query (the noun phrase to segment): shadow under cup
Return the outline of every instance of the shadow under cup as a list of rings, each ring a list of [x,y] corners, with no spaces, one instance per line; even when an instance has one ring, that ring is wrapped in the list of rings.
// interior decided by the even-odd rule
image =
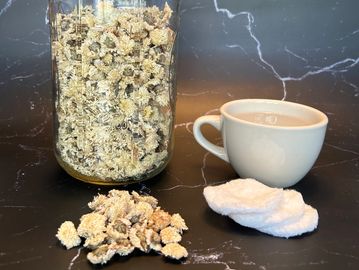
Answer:
[[[284,101],[261,99],[244,99],[228,102],[221,107],[221,129],[225,152],[229,161],[241,178],[254,178],[270,186],[279,187],[287,187],[293,185],[303,178],[313,166],[323,145],[328,119],[326,115],[318,110],[308,106],[296,103]]]

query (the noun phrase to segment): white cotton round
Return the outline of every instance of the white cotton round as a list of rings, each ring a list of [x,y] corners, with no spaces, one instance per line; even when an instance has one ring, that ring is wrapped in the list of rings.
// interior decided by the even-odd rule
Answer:
[[[263,213],[233,214],[229,215],[234,221],[242,225],[247,227],[256,228],[269,227],[279,225],[283,225],[297,221],[302,217],[304,213],[305,205],[301,194],[294,190],[284,190],[282,200],[278,203],[277,207]]]
[[[205,188],[203,193],[206,200],[211,209],[222,215],[239,214],[267,213],[273,209],[277,208],[279,203],[282,199],[283,195],[283,189],[275,188],[271,188],[253,179],[247,178],[249,179],[237,179],[218,186],[210,186]]]
[[[298,220],[291,223],[285,224],[278,224],[278,225],[259,228],[256,228],[260,231],[274,236],[287,238],[301,235],[307,232],[310,232],[317,228],[318,224],[318,220],[319,218],[317,210],[312,207],[306,204],[303,216]]]

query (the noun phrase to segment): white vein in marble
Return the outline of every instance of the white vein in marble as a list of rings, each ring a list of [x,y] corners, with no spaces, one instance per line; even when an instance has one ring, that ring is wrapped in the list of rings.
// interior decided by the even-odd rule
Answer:
[[[13,185],[13,189],[18,192],[22,187],[25,181],[26,171],[29,168],[39,166],[44,164],[47,160],[47,155],[43,152],[47,151],[51,151],[52,149],[45,147],[37,147],[19,144],[18,146],[25,151],[30,151],[34,153],[34,159],[31,161],[22,166],[21,168],[17,170],[16,175],[16,179]]]
[[[175,130],[176,129],[180,127],[185,127],[187,131],[191,134],[193,134],[192,129],[191,131],[190,126],[192,126],[194,122],[192,121],[189,122],[177,124],[174,125]]]
[[[78,248],[76,255],[72,258],[69,265],[67,269],[70,270],[71,270],[76,260],[78,259],[83,248],[84,247],[79,247],[81,248]]]
[[[266,266],[258,264],[254,261],[250,259],[249,255],[245,253],[238,243],[234,243],[233,240],[229,240],[222,243],[218,246],[209,248],[205,248],[189,250],[189,256],[183,264],[215,265],[213,264],[223,265],[223,270],[229,270],[242,269],[243,266],[251,266],[262,270],[266,270]],[[235,254],[239,261],[235,262],[231,260],[227,260],[226,257],[228,255],[232,255]]]
[[[0,267],[8,267],[12,265],[18,265],[26,263],[33,261],[42,259],[44,257],[40,255],[37,256],[35,256],[22,258],[18,260],[9,261],[5,262],[0,262]]]
[[[324,144],[329,147],[337,150],[343,152],[350,153],[355,155],[355,157],[353,157],[337,161],[327,163],[323,164],[320,164],[313,166],[312,170],[323,168],[331,167],[345,164],[354,162],[359,161],[359,153],[350,149],[348,149],[334,145],[327,143]]]
[[[184,93],[180,92],[176,95],[180,96],[184,96],[195,97],[204,95],[213,94],[220,94],[223,92],[217,91],[201,91],[203,92],[189,93]]]
[[[173,177],[178,180],[181,184],[176,185],[166,188],[160,189],[157,191],[169,191],[174,190],[178,188],[185,188],[192,189],[196,188],[205,187],[209,184],[208,183],[207,177],[205,171],[207,164],[207,159],[210,154],[210,152],[205,152],[205,153],[202,159],[201,174],[202,180],[201,178],[201,183],[197,183],[192,185],[184,184],[183,185],[183,181],[178,178],[174,175],[169,173],[171,177]],[[181,123],[175,125],[174,128],[176,129],[180,127],[185,127],[187,132],[191,134],[193,134],[192,129],[191,131],[190,126],[194,126],[192,121],[189,122]],[[219,109],[217,107],[206,112],[204,115],[217,114],[219,113]],[[212,184],[219,184],[224,182],[227,180],[221,180],[214,183]],[[220,138],[216,138],[216,141],[220,141]]]
[[[10,80],[20,80],[22,81],[23,79],[27,79],[32,77],[36,74],[30,73],[32,74],[24,75],[14,75],[10,77]]]
[[[225,8],[219,7],[218,0],[213,0],[214,6],[217,13],[222,13],[226,15],[228,19],[232,19],[239,16],[243,16],[247,17],[247,25],[245,26],[250,36],[256,44],[256,49],[257,55],[262,65],[260,66],[270,70],[274,77],[281,82],[283,91],[283,95],[282,99],[285,100],[287,96],[287,82],[294,81],[301,81],[307,78],[307,77],[324,73],[329,73],[333,74],[346,72],[357,65],[359,62],[359,57],[350,58],[346,58],[338,61],[329,65],[305,72],[303,75],[295,77],[289,76],[284,76],[280,75],[276,68],[272,64],[267,61],[263,55],[262,48],[262,44],[259,39],[255,34],[253,28],[255,21],[255,19],[252,13],[247,11],[237,12],[239,13],[233,13],[229,10]],[[231,46],[235,48],[234,44],[226,46]],[[237,47],[242,48],[238,45],[237,43]]]
[[[349,254],[336,251],[330,250],[323,248],[320,249],[325,253],[332,255],[343,257],[349,258],[352,259],[359,261],[359,256],[357,255]]]
[[[39,207],[32,206],[26,205],[0,205],[0,208],[8,208],[21,209],[25,209],[32,208],[36,209],[37,208],[41,208]]]
[[[0,11],[0,16],[1,16],[7,12],[7,11],[15,1],[16,0],[8,0],[5,5]]]
[[[179,188],[187,188],[192,189],[201,187],[205,187],[209,184],[207,184],[207,179],[205,175],[206,162],[207,158],[210,153],[211,152],[206,152],[204,156],[202,161],[201,174],[203,183],[191,185],[181,184],[166,188],[160,189],[157,190],[160,191],[170,191]],[[179,181],[183,182],[182,180]],[[175,177],[174,175],[173,177]]]
[[[354,96],[357,97],[359,96],[359,87],[356,85],[346,80],[346,79],[342,74],[341,78],[344,83],[349,86],[354,90]]]
[[[284,49],[287,53],[293,56],[298,59],[302,60],[303,62],[308,63],[308,60],[305,58],[295,53],[287,48],[287,46],[285,46]]]
[[[47,112],[44,119],[40,123],[33,127],[28,130],[27,132],[23,133],[18,133],[16,132],[12,134],[0,136],[0,139],[4,139],[23,138],[32,138],[36,137],[42,133],[45,129],[47,124],[48,124],[51,119],[51,113],[49,112]]]
[[[340,41],[341,41],[348,38],[353,36],[359,33],[359,29],[353,31],[352,32],[338,39]]]
[[[14,38],[8,37],[7,39],[14,42],[20,42],[29,44],[37,46],[46,46],[46,47],[50,45],[49,42],[39,42],[28,40],[21,38]]]
[[[30,228],[23,231],[12,234],[12,236],[16,237],[20,236],[24,236],[23,235],[33,231],[39,228],[41,226],[37,225],[34,225],[34,226]]]

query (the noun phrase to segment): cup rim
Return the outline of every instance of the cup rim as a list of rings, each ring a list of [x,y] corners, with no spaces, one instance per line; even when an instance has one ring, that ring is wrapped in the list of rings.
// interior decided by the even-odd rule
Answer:
[[[299,103],[282,100],[268,99],[238,99],[227,102],[220,107],[220,111],[221,115],[233,121],[253,126],[260,127],[275,129],[293,130],[297,130],[310,129],[320,128],[328,124],[328,118],[326,114],[319,110],[310,106]],[[230,106],[236,103],[247,103],[249,102],[254,103],[285,104],[291,106],[302,108],[313,113],[317,114],[321,120],[316,123],[307,125],[295,126],[288,126],[272,125],[252,122],[237,118],[228,113],[227,111]]]

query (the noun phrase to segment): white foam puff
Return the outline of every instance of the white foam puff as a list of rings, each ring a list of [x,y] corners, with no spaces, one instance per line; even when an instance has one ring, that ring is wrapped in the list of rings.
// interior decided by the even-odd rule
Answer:
[[[233,220],[242,225],[256,229],[260,231],[274,236],[287,238],[300,235],[307,232],[310,232],[317,228],[319,216],[317,210],[304,203],[301,193],[294,190],[285,190],[267,187],[253,179],[236,179],[222,185],[211,187],[206,187],[203,192],[207,202],[214,211],[220,214],[230,216]]]
[[[206,200],[212,210],[222,215],[257,213],[265,213],[277,207],[279,202],[282,200],[283,190],[278,188],[271,188],[253,179],[247,178],[249,179],[237,179],[218,186],[210,186],[205,188],[203,193]]]
[[[263,213],[234,214],[229,215],[234,221],[244,226],[249,227],[255,228],[268,227],[279,225],[284,225],[298,220],[304,215],[305,204],[303,200],[302,195],[298,192],[294,190],[285,190],[282,199],[275,208]]]
[[[318,224],[318,220],[319,218],[317,210],[310,206],[305,204],[305,210],[303,216],[298,220],[288,224],[264,227],[257,229],[260,231],[274,236],[287,238],[300,235],[307,232],[310,232],[317,228]]]

